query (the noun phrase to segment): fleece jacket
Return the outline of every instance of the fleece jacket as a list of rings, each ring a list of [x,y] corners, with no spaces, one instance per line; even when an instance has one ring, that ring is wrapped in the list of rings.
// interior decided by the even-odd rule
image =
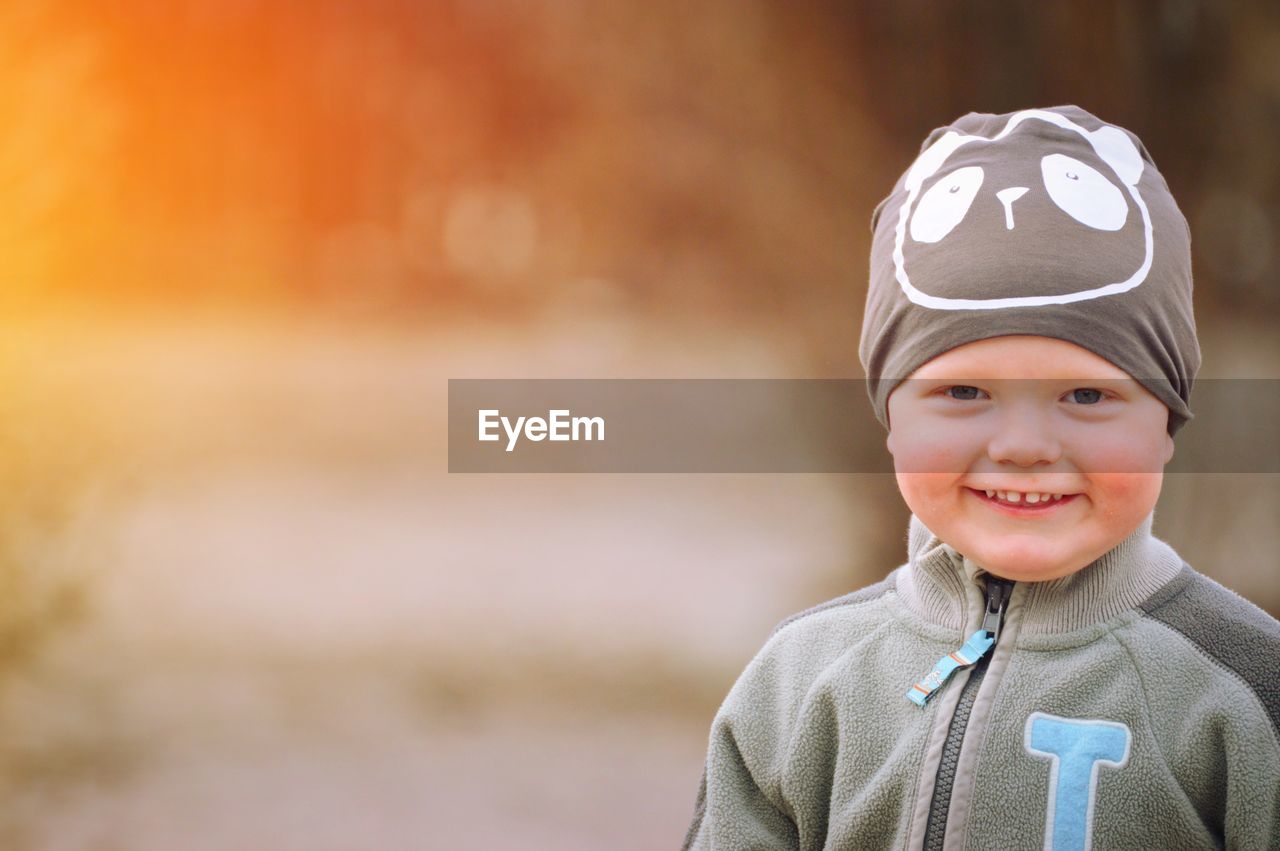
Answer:
[[[794,849],[1052,849],[1280,849],[1280,621],[1185,563],[1170,545],[1151,534],[1154,512],[1117,546],[1077,573],[1045,582],[1011,582],[992,575],[937,537],[913,514],[908,535],[908,561],[875,584],[783,620],[737,680],[712,722],[705,770],[684,848],[732,851]],[[956,668],[920,705],[921,684],[936,665]],[[972,665],[973,647],[954,656],[975,634],[995,641]]]

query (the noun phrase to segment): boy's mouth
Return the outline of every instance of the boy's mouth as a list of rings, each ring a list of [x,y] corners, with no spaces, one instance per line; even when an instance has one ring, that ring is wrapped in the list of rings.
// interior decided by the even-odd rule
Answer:
[[[1043,515],[1054,512],[1076,498],[1079,494],[1064,494],[1030,493],[1016,491],[996,490],[988,491],[965,488],[970,492],[997,510],[1016,516],[1028,516]]]

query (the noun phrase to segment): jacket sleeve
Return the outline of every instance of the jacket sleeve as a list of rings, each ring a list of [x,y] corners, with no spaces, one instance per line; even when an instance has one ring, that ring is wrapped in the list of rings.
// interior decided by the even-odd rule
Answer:
[[[1180,637],[1178,642],[1168,642],[1168,633],[1131,650],[1144,658],[1142,681],[1149,691],[1148,710],[1173,758],[1178,779],[1195,803],[1205,825],[1227,849],[1280,849],[1280,676],[1280,622],[1244,598],[1186,565],[1180,578],[1169,584],[1169,589],[1142,606],[1146,615]],[[1165,694],[1181,694],[1178,702],[1162,698]]]
[[[1241,743],[1241,749],[1232,755],[1224,791],[1225,809],[1223,840],[1226,851],[1246,851],[1250,849],[1280,849],[1280,763],[1272,753],[1264,754],[1253,744],[1267,736],[1275,736],[1272,731],[1261,729],[1259,738],[1247,743]]]
[[[1241,698],[1229,721],[1215,717],[1208,729],[1207,739],[1218,751],[1215,770],[1205,772],[1218,788],[1223,845],[1227,850],[1266,849],[1280,851],[1280,726],[1260,711],[1246,711],[1245,699]],[[1273,660],[1280,664],[1280,653]]]
[[[683,851],[709,851],[716,849],[779,851],[800,848],[794,820],[761,787],[744,759],[730,727],[718,723],[714,726],[707,761],[695,809],[695,815],[684,842]]]
[[[782,771],[791,730],[803,693],[799,683],[792,681],[776,634],[744,670],[716,715],[712,725],[703,777],[692,822],[683,847],[686,851],[753,851],[784,851],[799,848],[799,838],[794,816],[782,793]]]

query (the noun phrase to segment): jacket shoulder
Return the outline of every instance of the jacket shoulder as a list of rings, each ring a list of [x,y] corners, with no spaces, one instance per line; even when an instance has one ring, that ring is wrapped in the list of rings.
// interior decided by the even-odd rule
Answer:
[[[821,603],[787,617],[778,623],[769,635],[771,639],[784,629],[802,621],[812,620],[814,616],[838,610],[847,609],[876,600],[895,590],[899,569],[896,569],[880,581],[852,592]]]
[[[896,589],[897,576],[901,568],[897,568],[880,581],[818,604],[785,617],[771,631],[765,645],[771,644],[783,630],[794,631],[798,628],[817,627],[820,622],[831,622],[831,616],[838,616],[842,613],[851,613],[863,605],[880,599]]]
[[[1225,586],[1202,574],[1184,562],[1180,572],[1139,607],[1145,616],[1160,622],[1179,633],[1213,662],[1233,673],[1258,697],[1275,729],[1280,733],[1280,682],[1274,674],[1280,667],[1280,622],[1259,607]]]

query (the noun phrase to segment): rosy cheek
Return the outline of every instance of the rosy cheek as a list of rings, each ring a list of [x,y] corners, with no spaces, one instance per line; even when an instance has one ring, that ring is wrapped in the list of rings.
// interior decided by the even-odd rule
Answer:
[[[894,457],[895,467],[899,472],[921,474],[962,473],[968,468],[971,455],[956,441],[940,440],[936,431],[928,432],[920,430],[904,436],[897,441]]]
[[[1158,450],[1139,433],[1130,437],[1120,434],[1074,445],[1070,452],[1076,466],[1083,472],[1092,476],[1144,476],[1162,472],[1164,461]]]
[[[1090,493],[1093,503],[1102,511],[1103,515],[1118,520],[1143,516],[1158,497],[1162,481],[1162,475],[1146,473],[1107,473],[1090,475]]]

